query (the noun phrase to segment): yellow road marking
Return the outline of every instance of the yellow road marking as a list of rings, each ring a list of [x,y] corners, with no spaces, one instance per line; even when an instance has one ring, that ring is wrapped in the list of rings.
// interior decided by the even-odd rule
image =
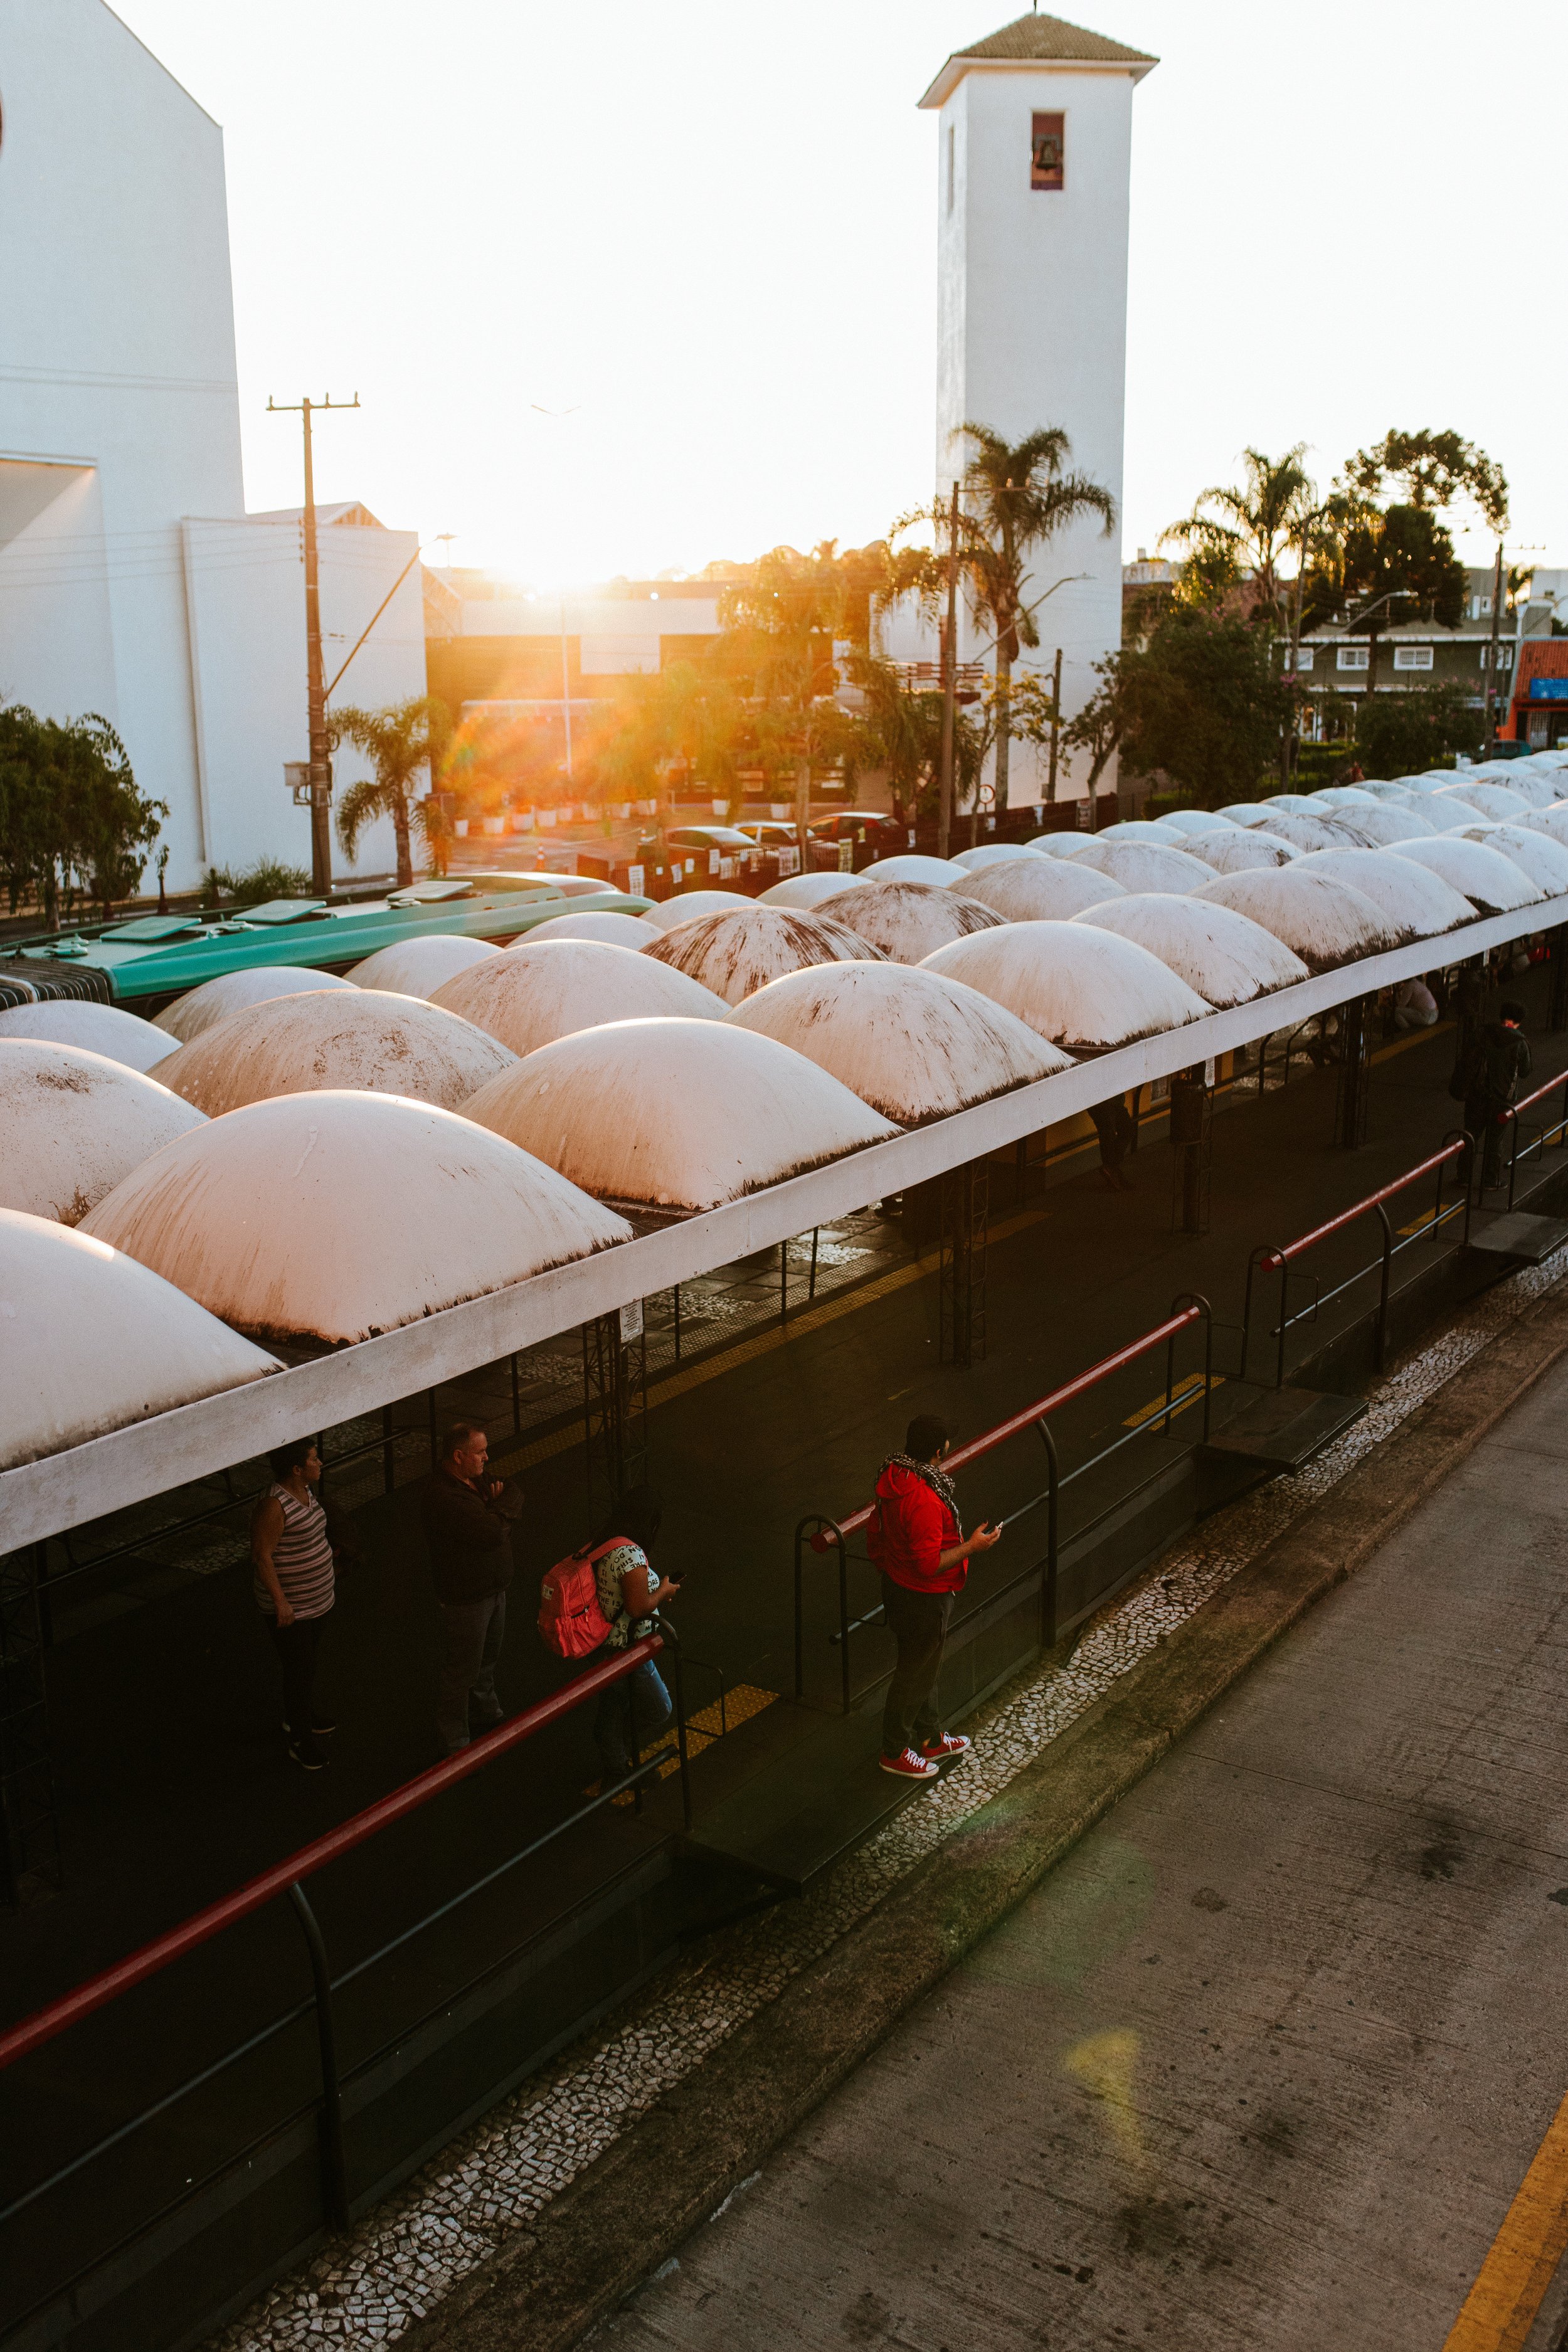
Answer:
[[[1538,2149],[1446,2342],[1443,2352],[1521,2352],[1568,2243],[1568,2100],[1565,2096]]]
[[[1173,1392],[1174,1406],[1171,1418],[1201,1400],[1204,1385],[1204,1374],[1194,1373],[1175,1384]],[[1166,1399],[1162,1393],[1126,1419],[1121,1425],[1125,1428],[1134,1429],[1142,1426],[1165,1411]],[[1210,1375],[1209,1386],[1212,1391],[1224,1383],[1224,1375]]]

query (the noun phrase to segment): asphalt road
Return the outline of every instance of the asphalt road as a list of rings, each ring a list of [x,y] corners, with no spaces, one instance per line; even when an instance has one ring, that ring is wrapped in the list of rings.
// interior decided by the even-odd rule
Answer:
[[[1568,1365],[1545,1378],[1363,1570],[1281,1643],[628,2305],[590,2339],[621,2352],[729,2352],[881,2343],[927,2352],[1146,2344],[1176,2352],[1552,2352],[1568,2340],[1568,2277],[1555,2275],[1568,2231],[1568,1614],[1563,1559]]]

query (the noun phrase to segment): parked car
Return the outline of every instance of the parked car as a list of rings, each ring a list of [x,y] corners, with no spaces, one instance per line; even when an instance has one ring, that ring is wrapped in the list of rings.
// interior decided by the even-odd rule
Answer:
[[[780,820],[743,820],[737,828],[758,846],[766,849],[788,848],[797,846],[797,829],[795,824]]]
[[[810,831],[813,838],[836,844],[849,839],[880,855],[892,855],[909,850],[914,840],[913,828],[883,813],[847,809],[812,824]]]
[[[758,845],[743,828],[721,824],[675,826],[667,829],[665,837],[669,848],[686,851],[718,850],[721,855],[731,856],[754,851]]]

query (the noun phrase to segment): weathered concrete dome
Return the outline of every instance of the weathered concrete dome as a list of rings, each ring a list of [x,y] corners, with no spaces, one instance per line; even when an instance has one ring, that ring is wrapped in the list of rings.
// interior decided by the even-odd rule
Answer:
[[[662,926],[646,918],[611,909],[589,909],[553,917],[531,927],[525,935],[527,941],[559,939],[603,941],[641,950],[664,935]]]
[[[1200,809],[1182,809],[1163,813],[1156,823],[1179,835],[1193,835],[1225,832],[1231,829],[1231,821],[1217,813]]]
[[[772,1039],[724,1023],[657,1019],[625,1021],[556,1040],[474,1097],[464,1115],[523,1146],[589,1193],[639,1208],[695,1213],[818,1166],[898,1131],[825,1070]]]
[[[814,909],[847,890],[861,886],[868,877],[863,874],[829,870],[790,876],[761,893],[757,903],[797,909]]]
[[[994,927],[1004,919],[968,893],[968,877],[963,884],[940,885],[904,882],[877,883],[838,905],[834,919],[891,961],[916,964],[938,947],[976,930]],[[1034,860],[1048,872],[1046,860]]]
[[[1192,853],[1214,871],[1224,874],[1273,868],[1289,864],[1303,853],[1262,827],[1237,826],[1226,835],[1211,835],[1194,841]]]
[[[1338,818],[1329,814],[1301,814],[1271,810],[1266,828],[1269,834],[1305,852],[1333,847],[1376,845],[1349,817]]]
[[[1433,836],[1436,829],[1424,815],[1411,811],[1372,803],[1347,813],[1357,833],[1376,847],[1394,846],[1403,840]]]
[[[885,1117],[906,1128],[944,1117],[1070,1066],[1068,1057],[990,998],[930,971],[878,963],[832,964],[802,970],[773,982],[729,1013],[728,1023],[770,1037],[811,1059]]]
[[[1171,838],[1170,829],[1160,821],[1142,819],[1121,819],[1100,828],[1092,838],[1099,842],[1131,843],[1134,842],[1168,843]]]
[[[1314,814],[1319,810],[1320,803],[1315,794],[1284,793],[1271,795],[1257,803],[1261,808],[1283,814]]]
[[[1552,805],[1558,796],[1561,775],[1556,770],[1537,769],[1529,761],[1510,762],[1510,772],[1503,789],[1525,801],[1531,810],[1540,810]]]
[[[1461,801],[1438,792],[1421,802],[1418,813],[1435,835],[1459,833],[1478,822],[1492,823],[1498,820],[1481,817],[1481,813],[1466,801]],[[1526,818],[1522,816],[1517,821],[1523,823]]]
[[[356,990],[348,994],[314,992],[252,1005],[202,1034],[161,1067],[164,1084],[214,1118],[249,1104],[288,1095],[342,1089],[397,1095],[451,1109],[513,1058],[494,1037],[432,1003],[380,990]],[[470,973],[487,970],[498,958],[470,968]]]
[[[725,1006],[712,992],[647,952],[602,941],[535,941],[531,936],[483,967],[459,976],[437,994],[437,1004],[483,1030],[517,1055],[526,1055],[563,1035],[626,1018],[662,1016],[719,1019]]]
[[[1100,929],[1130,940],[1154,955],[1215,1011],[1247,1003],[1261,994],[1307,979],[1306,966],[1269,931],[1227,908],[1172,894],[1132,895],[1090,908],[1073,919],[1075,922]]]
[[[1510,859],[1549,898],[1568,893],[1568,845],[1551,835],[1521,824],[1492,824],[1482,823],[1452,838],[1478,840]]]
[[[1396,854],[1427,867],[1471,902],[1480,915],[1508,912],[1542,900],[1547,896],[1505,855],[1480,843],[1448,834],[1431,840],[1415,841],[1402,845]]]
[[[1443,802],[1457,802],[1472,809],[1478,814],[1500,823],[1514,819],[1528,813],[1532,803],[1524,796],[1500,784],[1481,781],[1452,783],[1441,788],[1435,797]]]
[[[49,1043],[0,1039],[0,1205],[72,1226],[134,1169],[176,1139],[208,1124],[204,1115],[153,1078],[97,1054]]]
[[[914,852],[901,852],[891,857],[879,860],[861,877],[867,880],[926,882],[941,884],[953,881],[967,870],[952,858],[946,860]]]
[[[1534,812],[1517,821],[1521,828],[1542,832],[1549,837],[1568,845],[1568,802],[1555,803],[1542,811]]]
[[[1013,860],[993,866],[976,877],[966,893],[1006,922],[1045,919],[1068,919],[1084,909],[1124,896],[1121,885],[1100,870],[1075,860],[1037,858]]]
[[[1027,844],[992,842],[954,853],[951,862],[963,866],[970,873],[976,873],[989,866],[1010,861],[1021,855],[1034,855]]]
[[[1217,813],[1237,825],[1246,827],[1265,824],[1271,810],[1261,803],[1229,803]]]
[[[1200,887],[1212,872],[1201,858],[1173,842],[1167,835],[1160,834],[1152,840],[1110,838],[1101,833],[1078,862],[1108,875],[1130,892],[1180,892]]]
[[[1298,862],[1296,871],[1324,876],[1356,888],[1373,902],[1391,924],[1411,938],[1434,937],[1474,919],[1471,905],[1436,873],[1394,851],[1338,849],[1310,853]]]
[[[339,976],[308,968],[279,965],[244,969],[221,975],[178,998],[156,1016],[155,1024],[184,1045],[233,1013],[271,999],[309,991],[347,991],[356,984]]]
[[[455,935],[429,934],[384,948],[352,968],[349,978],[359,987],[429,1000],[436,991],[458,973],[500,951],[490,942]]]
[[[1058,859],[1076,860],[1092,843],[1094,836],[1087,833],[1062,829],[1032,836],[1025,846]]]
[[[113,1006],[83,1000],[45,1000],[0,1012],[0,1039],[20,1039],[68,1045],[100,1055],[145,1075],[177,1049],[177,1041],[148,1020]]]
[[[1060,1047],[1078,1055],[1104,1051],[1181,1026],[1205,1014],[1210,1007],[1159,959],[1133,942],[1074,921],[1013,924],[962,940],[938,951],[923,968],[981,991]]]
[[[1409,934],[1390,923],[1370,898],[1355,888],[1323,875],[1301,874],[1300,862],[1280,869],[1215,877],[1197,896],[1233,908],[1274,934],[1314,973],[1394,948]]]
[[[742,909],[715,915],[679,929],[647,951],[649,961],[671,965],[732,1005],[789,971],[826,961],[876,957],[880,951],[831,914],[748,904]]]
[[[104,1244],[51,1221],[0,1209],[0,1471],[39,1459],[174,1408],[250,1382],[279,1368],[277,1362],[146,1268]]]
[[[259,1339],[297,1346],[355,1343],[630,1237],[626,1224],[516,1147],[445,1109],[388,1095],[328,1090],[259,1101],[208,1124],[139,1170],[98,1206],[88,1230],[152,1268],[225,1321]]]
[[[713,913],[749,907],[754,903],[742,893],[721,889],[686,891],[664,902],[651,905],[646,919],[661,932]]]
[[[1320,788],[1311,797],[1325,811],[1343,806],[1366,808],[1377,805],[1376,790],[1369,788],[1363,781],[1362,785],[1328,786]]]

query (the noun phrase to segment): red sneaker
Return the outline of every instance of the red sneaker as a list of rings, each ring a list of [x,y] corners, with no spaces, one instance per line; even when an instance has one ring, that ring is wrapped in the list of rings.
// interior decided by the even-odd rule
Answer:
[[[926,1743],[920,1752],[923,1758],[936,1763],[957,1761],[970,1753],[973,1742],[963,1735],[942,1734],[937,1739]]]
[[[886,1772],[918,1781],[927,1781],[938,1776],[936,1764],[928,1761],[912,1748],[907,1748],[897,1756],[883,1755],[880,1759],[881,1769]]]

